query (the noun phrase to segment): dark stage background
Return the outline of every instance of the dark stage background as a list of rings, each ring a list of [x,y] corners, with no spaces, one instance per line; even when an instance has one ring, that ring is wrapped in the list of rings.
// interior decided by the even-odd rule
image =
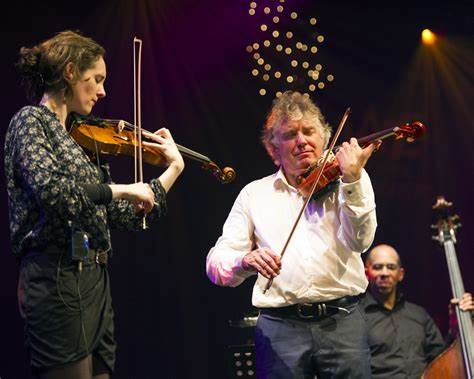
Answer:
[[[239,191],[247,183],[276,170],[257,139],[273,96],[259,96],[260,82],[250,74],[253,60],[245,46],[262,39],[257,23],[263,15],[249,16],[249,1],[228,0],[136,0],[14,3],[1,22],[3,90],[0,118],[2,146],[9,119],[27,101],[16,80],[13,65],[20,46],[30,46],[64,29],[79,29],[107,48],[107,95],[93,112],[102,117],[132,120],[132,40],[135,35],[143,39],[143,125],[151,131],[167,125],[177,142],[207,155],[220,164],[233,166],[238,174],[234,184],[222,185],[191,161],[168,197],[169,214],[146,232],[113,234],[114,255],[110,267],[116,316],[116,335],[119,347],[116,378],[226,378],[226,345],[245,341],[249,331],[232,329],[227,324],[250,310],[251,280],[235,289],[215,287],[205,275],[205,256],[220,234],[222,225]],[[407,273],[404,291],[409,299],[427,308],[445,333],[450,288],[443,250],[431,239],[430,224],[434,221],[431,208],[437,194],[445,194],[461,217],[463,226],[458,235],[457,250],[466,288],[474,291],[473,266],[474,215],[472,203],[473,147],[472,105],[473,87],[473,1],[453,1],[435,5],[429,2],[392,3],[388,6],[336,2],[274,1],[258,2],[257,11],[265,4],[274,7],[279,4],[297,11],[302,18],[317,17],[317,31],[326,37],[314,59],[335,75],[335,81],[311,94],[331,124],[336,126],[347,105],[353,110],[343,137],[361,136],[418,118],[430,126],[426,136],[412,145],[388,140],[366,166],[375,188],[379,226],[375,243],[390,243],[400,251]],[[29,378],[21,324],[16,302],[17,264],[10,253],[6,189],[2,165],[0,206],[2,243],[0,258],[0,375],[1,379]],[[432,60],[420,50],[419,33],[425,26],[443,34],[451,59]],[[129,183],[133,178],[131,158],[110,159],[115,182]],[[147,166],[144,174],[150,178],[160,173],[159,169]],[[292,25],[281,20],[279,30],[287,30]]]

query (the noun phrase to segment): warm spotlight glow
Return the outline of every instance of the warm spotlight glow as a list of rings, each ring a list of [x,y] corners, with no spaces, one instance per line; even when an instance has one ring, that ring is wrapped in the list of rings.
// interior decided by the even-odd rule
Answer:
[[[252,75],[255,76],[256,76],[260,73],[259,72],[257,69],[253,69],[252,71]]]
[[[436,35],[428,29],[424,29],[421,34],[422,41],[424,44],[431,45],[435,43],[436,39]]]
[[[276,38],[279,36],[279,32],[276,30],[275,29],[272,33],[273,37]]]
[[[259,91],[259,93],[262,97],[263,96],[266,94],[266,90],[263,88],[262,87]]]

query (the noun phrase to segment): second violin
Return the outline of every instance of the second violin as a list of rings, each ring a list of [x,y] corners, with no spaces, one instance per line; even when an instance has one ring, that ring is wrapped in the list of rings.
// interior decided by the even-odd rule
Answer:
[[[71,136],[75,139],[77,143],[90,152],[99,154],[132,156],[136,155],[139,143],[135,126],[132,124],[123,120],[102,119],[98,118],[81,116],[82,115],[74,114],[69,118],[67,128]],[[176,144],[181,154],[185,157],[196,161],[202,164],[202,168],[209,171],[222,183],[228,183],[234,180],[236,174],[234,169],[227,167],[220,169],[219,166],[206,156],[180,145]],[[142,146],[142,153],[143,161],[150,164],[164,167],[165,163],[164,157],[147,148],[146,146]],[[142,138],[146,140],[146,135],[142,134]]]

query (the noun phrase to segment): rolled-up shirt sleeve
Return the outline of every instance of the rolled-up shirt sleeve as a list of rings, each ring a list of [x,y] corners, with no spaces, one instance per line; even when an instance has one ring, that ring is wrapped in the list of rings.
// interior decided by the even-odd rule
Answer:
[[[224,225],[222,234],[217,241],[215,246],[210,250],[207,257],[206,268],[207,274],[210,280],[217,285],[234,287],[240,284],[248,277],[255,274],[255,272],[245,271],[242,267],[242,260],[246,253],[250,251],[253,247],[253,236],[254,226],[248,211],[248,193],[245,187],[236,199]]]
[[[352,183],[341,183],[339,187],[339,204],[340,202],[339,216],[341,225],[338,231],[338,237],[340,241],[346,245],[346,247],[355,252],[362,253],[366,251],[371,245],[374,239],[377,225],[375,198],[371,182],[367,173],[364,169],[360,179]]]

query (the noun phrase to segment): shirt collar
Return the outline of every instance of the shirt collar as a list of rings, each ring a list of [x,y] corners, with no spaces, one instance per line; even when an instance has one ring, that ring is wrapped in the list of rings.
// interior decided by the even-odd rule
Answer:
[[[290,184],[288,182],[283,172],[283,170],[281,167],[275,175],[273,183],[274,184],[274,188],[279,189],[286,189],[291,192],[298,192],[298,190]]]
[[[365,293],[364,307],[365,309],[374,308],[380,308],[389,311],[385,306],[373,297],[373,295],[367,290],[366,295]],[[402,306],[405,301],[405,297],[403,293],[397,289],[397,291],[395,303],[393,309],[390,311],[393,311]]]

